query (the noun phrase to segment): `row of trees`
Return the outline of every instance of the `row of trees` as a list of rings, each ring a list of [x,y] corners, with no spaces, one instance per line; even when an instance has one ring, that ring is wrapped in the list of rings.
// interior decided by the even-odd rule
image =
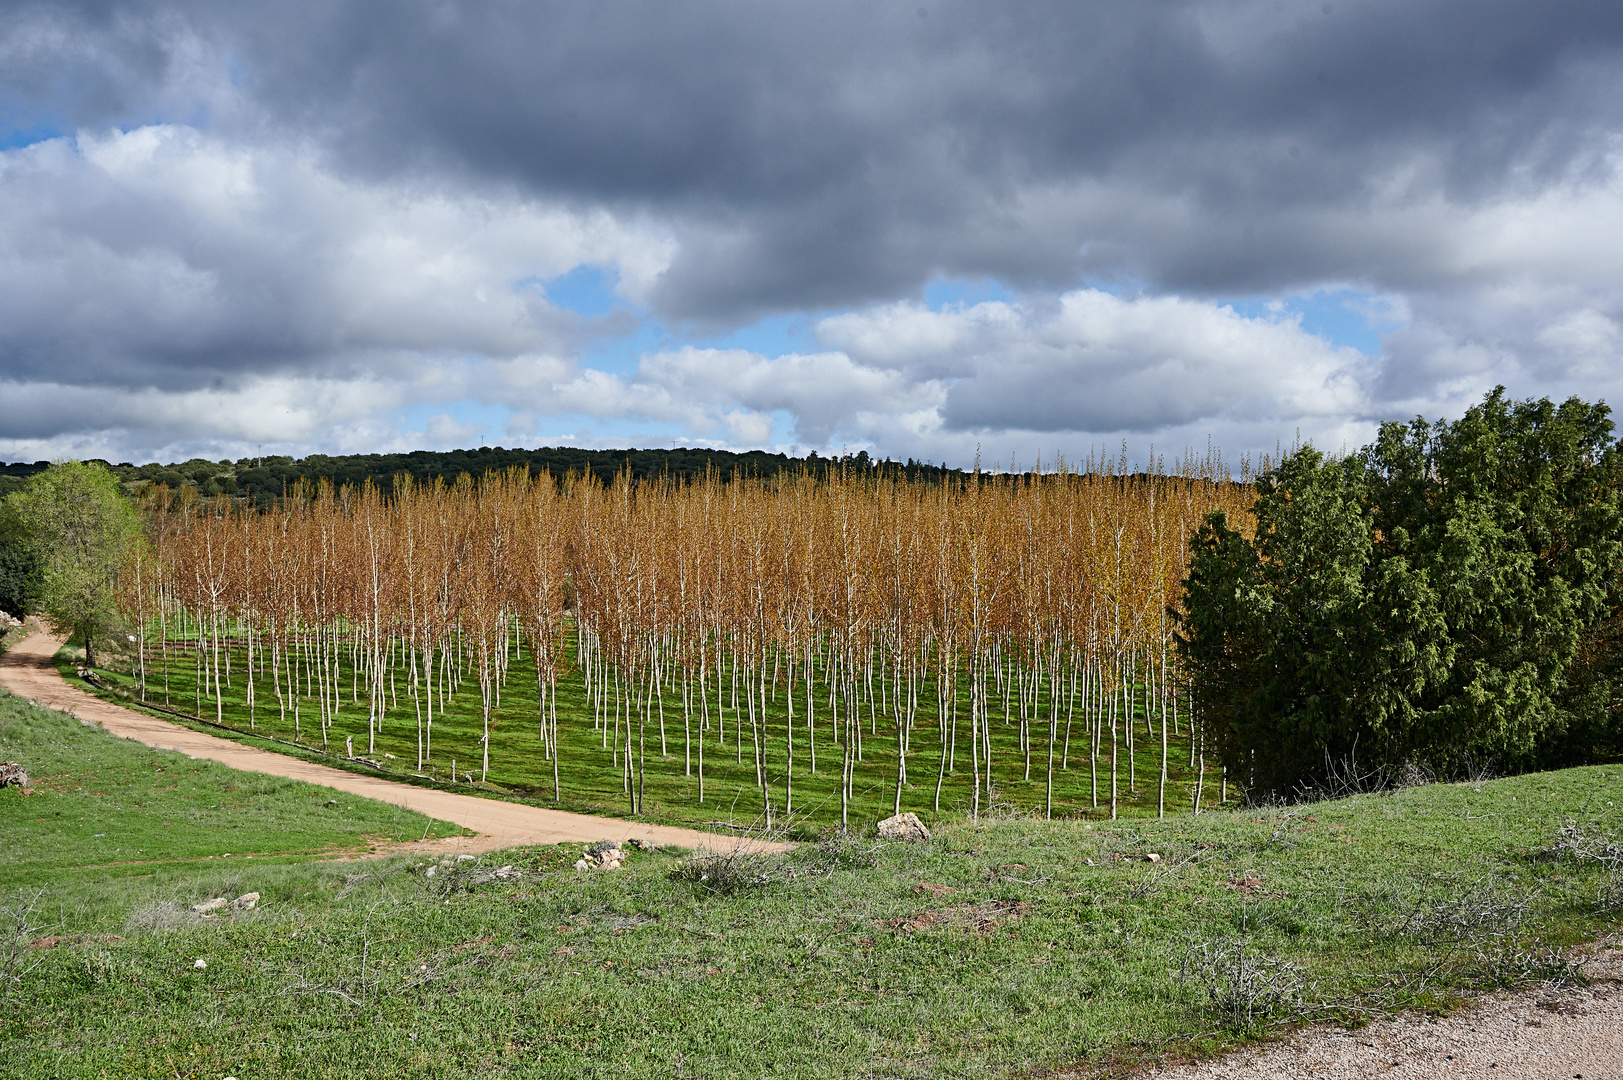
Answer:
[[[250,721],[262,708],[323,739],[345,693],[365,701],[370,734],[393,708],[416,724],[418,769],[434,754],[434,720],[461,679],[476,682],[485,726],[480,775],[491,772],[489,732],[513,662],[535,669],[535,752],[551,762],[555,798],[560,796],[557,685],[568,664],[582,675],[595,737],[620,771],[630,807],[640,811],[650,756],[691,778],[695,798],[704,799],[706,734],[729,735],[739,760],[749,753],[764,814],[793,812],[797,777],[837,768],[844,821],[867,741],[886,740],[897,809],[908,786],[932,789],[937,807],[947,773],[969,767],[975,811],[992,795],[992,724],[1017,725],[1024,777],[1046,778],[1046,811],[1054,813],[1053,770],[1084,756],[1093,770],[1093,804],[1118,805],[1118,753],[1144,737],[1161,739],[1163,811],[1167,733],[1188,690],[1171,641],[1191,528],[1213,509],[1243,517],[1243,491],[1211,460],[1130,476],[1119,466],[933,484],[853,470],[827,476],[602,482],[590,476],[557,482],[522,468],[449,485],[398,478],[393,489],[300,487],[263,514],[217,500],[155,498],[147,518],[150,543],[127,562],[120,589],[145,661],[183,653],[195,667],[196,705],[222,715],[233,664],[244,665]]]
[[[264,512],[188,492],[149,498],[144,524],[105,470],[74,462],[39,472],[0,506],[0,603],[38,607],[88,649],[130,632],[144,694],[150,660],[166,683],[177,656],[193,667],[194,706],[222,718],[234,667],[244,667],[249,723],[268,708],[324,741],[339,709],[365,699],[370,734],[405,700],[417,732],[418,768],[434,755],[434,723],[464,680],[477,684],[485,730],[480,774],[491,771],[489,732],[515,660],[534,667],[536,742],[560,793],[558,683],[567,670],[580,675],[594,732],[640,810],[651,740],[704,798],[706,734],[730,735],[740,764],[747,744],[763,810],[793,810],[797,776],[838,765],[843,818],[866,743],[884,739],[899,808],[904,789],[969,768],[976,810],[991,796],[994,717],[1018,730],[1018,769],[1045,784],[1052,814],[1054,760],[1087,759],[1095,804],[1117,805],[1117,742],[1126,740],[1128,784],[1136,783],[1133,742],[1161,734],[1164,807],[1165,725],[1193,715],[1192,765],[1208,741],[1252,797],[1288,796],[1361,758],[1366,765],[1518,768],[1592,760],[1623,750],[1623,461],[1604,404],[1508,401],[1500,390],[1455,422],[1387,424],[1370,447],[1336,459],[1302,447],[1241,487],[1214,460],[1127,476],[1118,463],[1072,471],[926,482],[864,469],[727,481],[535,476],[523,468],[449,484],[398,479],[392,490],[301,485]],[[667,706],[681,709],[681,732],[666,726]]]

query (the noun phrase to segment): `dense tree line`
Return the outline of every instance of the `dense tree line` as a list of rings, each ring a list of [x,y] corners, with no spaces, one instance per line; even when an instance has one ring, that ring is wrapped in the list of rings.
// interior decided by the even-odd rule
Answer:
[[[1623,637],[1619,624],[1623,562],[1623,460],[1605,404],[1508,400],[1501,387],[1455,422],[1384,423],[1374,443],[1341,459],[1302,447],[1256,478],[1252,518],[1239,528],[1216,512],[1192,536],[1180,640],[1210,741],[1255,797],[1287,796],[1359,763],[1388,771],[1414,762],[1445,772],[1486,764],[1514,770],[1591,760],[1623,751]]]
[[[619,724],[667,686],[691,706],[692,684],[729,672],[729,700],[766,669],[814,669],[828,708],[873,712],[872,674],[918,687],[947,674],[1049,695],[1108,703],[1143,682],[1170,698],[1188,688],[1201,739],[1255,798],[1287,797],[1349,768],[1524,769],[1610,758],[1623,753],[1623,455],[1605,404],[1509,400],[1500,389],[1455,421],[1387,423],[1367,448],[1336,458],[1305,446],[1262,468],[1244,498],[1219,467],[1200,463],[1182,479],[1126,474],[1116,462],[1081,474],[972,476],[856,457],[834,462],[706,451],[478,451],[292,459],[196,464],[172,491],[164,467],[12,465],[1,478],[22,484],[0,511],[0,608],[47,611],[58,626],[94,640],[118,621],[108,599],[119,570],[132,629],[180,621],[288,649],[349,648],[400,657],[432,640],[422,677],[452,634],[458,651],[510,625],[545,659],[557,635],[526,615],[504,556],[473,557],[486,513],[529,524],[490,526],[506,550],[550,551],[551,605],[568,598],[594,695],[612,683]],[[442,626],[416,631],[398,608],[399,543],[441,498],[466,534],[443,567]],[[959,625],[983,553],[996,569],[995,634],[969,646]],[[117,479],[160,520],[155,551],[131,528]],[[210,538],[253,521],[253,543],[232,532],[237,570],[227,575]],[[258,593],[271,567],[301,580],[272,603]],[[693,608],[682,590],[708,573],[727,586]],[[100,505],[100,538],[87,544],[74,505]],[[842,574],[862,595],[861,615],[827,588]],[[950,537],[944,578],[930,562],[931,536]],[[1130,634],[1104,617],[1130,591]],[[1175,620],[1181,668],[1158,652]],[[544,519],[560,530],[545,545],[530,541]],[[501,466],[469,480],[481,461]]]
[[[399,475],[420,483],[439,481],[453,484],[459,475],[481,476],[522,466],[535,478],[545,473],[562,482],[567,476],[592,476],[608,486],[625,476],[639,482],[664,477],[679,481],[694,481],[710,471],[721,477],[743,476],[767,478],[790,472],[826,477],[832,468],[854,468],[897,479],[934,481],[966,475],[960,470],[911,460],[905,462],[871,459],[866,450],[838,458],[820,457],[814,452],[803,459],[759,450],[740,452],[700,448],[595,450],[565,447],[526,449],[482,446],[475,449],[384,454],[272,456],[217,461],[199,458],[169,464],[91,461],[112,473],[132,492],[160,484],[175,492],[191,487],[204,496],[228,495],[266,506],[296,483],[325,481],[337,487],[371,485],[387,493]],[[0,464],[0,498],[21,488],[29,477],[50,467],[47,461]]]

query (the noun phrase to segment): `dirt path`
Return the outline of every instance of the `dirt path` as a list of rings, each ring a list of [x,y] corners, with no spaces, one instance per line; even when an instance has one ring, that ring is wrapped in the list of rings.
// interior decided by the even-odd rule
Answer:
[[[1583,965],[1592,986],[1485,998],[1442,1018],[1413,1013],[1374,1022],[1358,1029],[1314,1028],[1297,1032],[1283,1041],[1203,1063],[1147,1072],[1142,1080],[1363,1080],[1377,1077],[1390,1080],[1618,1080],[1623,1077],[1623,950],[1616,939],[1595,949]]]
[[[683,828],[641,824],[613,818],[599,817],[452,793],[352,773],[208,735],[104,701],[67,683],[51,662],[62,641],[31,625],[32,634],[0,655],[0,685],[21,697],[99,725],[112,734],[241,770],[297,779],[403,807],[476,831],[479,836],[375,846],[375,855],[409,851],[483,851],[512,846],[631,839],[695,849],[730,850],[742,843],[760,850],[779,850],[788,846]]]

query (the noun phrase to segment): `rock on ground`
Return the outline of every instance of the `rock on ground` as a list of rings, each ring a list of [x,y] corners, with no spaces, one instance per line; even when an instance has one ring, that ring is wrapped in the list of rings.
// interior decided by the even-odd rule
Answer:
[[[932,835],[915,813],[905,812],[880,821],[877,826],[879,835],[884,838],[912,842],[928,841]]]

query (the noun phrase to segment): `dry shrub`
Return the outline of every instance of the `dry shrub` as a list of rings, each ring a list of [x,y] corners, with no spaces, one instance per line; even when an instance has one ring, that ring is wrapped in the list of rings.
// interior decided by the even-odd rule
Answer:
[[[37,914],[45,889],[37,889],[31,892],[19,889],[13,902],[0,906],[0,990],[9,993],[12,987],[20,983],[26,973],[39,963],[38,959],[29,960],[29,944],[44,927],[37,920]]]
[[[1511,937],[1521,932],[1537,894],[1519,896],[1490,881],[1479,881],[1457,895],[1426,900],[1415,904],[1396,932],[1429,945],[1453,944]]]
[[[199,917],[187,907],[173,901],[163,900],[154,900],[138,906],[132,910],[126,921],[126,932],[142,932],[165,931],[181,927],[198,925]]]
[[[1597,863],[1615,869],[1623,869],[1623,842],[1594,823],[1581,823],[1571,817],[1561,817],[1555,838],[1542,852],[1545,857],[1581,863]]]
[[[865,838],[852,831],[836,829],[828,832],[813,845],[799,849],[796,869],[805,873],[824,874],[843,869],[870,869],[877,865],[883,847],[878,841]]]
[[[671,873],[672,879],[691,882],[714,894],[725,895],[761,888],[782,880],[786,877],[782,859],[739,844],[729,851],[700,853],[680,863]]]
[[[1182,955],[1178,975],[1180,982],[1195,991],[1197,1012],[1203,1020],[1235,1034],[1251,1034],[1273,1024],[1290,1020],[1304,1012],[1305,981],[1300,966],[1255,952],[1240,938],[1195,944]]]
[[[1491,988],[1509,988],[1536,985],[1559,988],[1587,985],[1589,980],[1583,971],[1580,962],[1571,958],[1558,948],[1548,945],[1521,945],[1507,935],[1498,935],[1473,941],[1473,953],[1469,959],[1471,970]]]
[[[1597,908],[1601,913],[1610,914],[1623,912],[1623,868],[1613,870],[1600,889],[1597,899]]]

